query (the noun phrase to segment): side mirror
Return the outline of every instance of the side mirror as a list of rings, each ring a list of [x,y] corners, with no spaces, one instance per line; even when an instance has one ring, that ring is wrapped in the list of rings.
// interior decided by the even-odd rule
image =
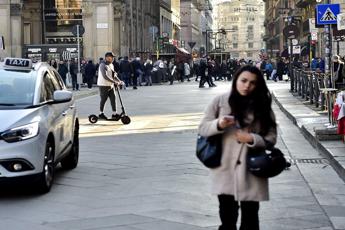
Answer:
[[[69,91],[65,90],[58,90],[54,92],[53,96],[54,100],[53,103],[63,103],[71,101],[73,97],[73,93]]]

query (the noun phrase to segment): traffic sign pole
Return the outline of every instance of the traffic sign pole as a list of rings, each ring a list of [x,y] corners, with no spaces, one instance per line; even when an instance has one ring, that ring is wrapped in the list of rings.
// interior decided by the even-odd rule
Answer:
[[[83,83],[82,82],[81,76],[82,78],[80,71],[80,39],[79,41],[80,33],[80,27],[81,26],[77,25],[77,37],[78,53],[78,68],[77,81],[78,85],[79,83]]]

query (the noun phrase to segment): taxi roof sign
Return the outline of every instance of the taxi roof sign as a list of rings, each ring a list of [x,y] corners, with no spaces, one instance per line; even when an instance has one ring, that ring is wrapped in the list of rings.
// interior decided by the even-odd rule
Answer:
[[[6,69],[10,68],[9,69],[23,70],[27,70],[32,69],[32,61],[31,59],[13,58],[5,58],[4,63],[4,68]]]

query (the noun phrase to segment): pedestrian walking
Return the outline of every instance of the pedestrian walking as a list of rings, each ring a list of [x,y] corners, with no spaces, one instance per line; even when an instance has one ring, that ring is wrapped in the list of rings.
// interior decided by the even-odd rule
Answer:
[[[268,200],[269,196],[268,179],[256,177],[247,170],[246,160],[249,148],[263,148],[269,145],[274,146],[277,138],[277,127],[271,105],[271,95],[268,89],[262,73],[259,69],[253,66],[244,66],[234,75],[233,79],[232,88],[226,93],[218,96],[208,105],[203,118],[199,126],[199,135],[207,137],[222,133],[223,148],[222,153],[221,166],[211,170],[212,180],[212,193],[218,196],[219,204],[219,212],[221,223],[219,230],[237,230],[236,226],[239,208],[241,209],[241,230],[259,230],[259,202]]]
[[[112,52],[107,52],[105,55],[105,61],[103,62],[99,65],[97,86],[98,85],[99,86],[100,98],[100,111],[99,118],[102,119],[108,119],[104,114],[104,110],[105,104],[108,98],[110,99],[112,110],[112,120],[120,116],[116,113],[116,100],[114,91],[113,87],[114,87],[125,84],[117,77],[117,74],[114,69],[113,61],[114,55]]]
[[[130,84],[130,80],[131,72],[130,63],[128,59],[128,56],[125,56],[123,60],[120,63],[119,71],[122,79],[125,83],[125,85],[127,88]]]
[[[96,68],[92,61],[93,60],[89,60],[85,67],[85,76],[88,87],[88,89],[90,89],[91,91],[92,88],[94,77],[96,73]]]
[[[277,65],[277,71],[274,77],[273,78],[274,81],[277,81],[277,77],[279,81],[280,79],[280,81],[283,80],[283,75],[285,72],[285,64],[281,58],[278,58]]]
[[[201,76],[199,74],[199,70],[200,60],[197,62],[196,60],[193,64],[193,72],[195,76],[195,81],[198,81],[198,77]]]
[[[273,69],[274,69],[271,61],[269,60],[268,60],[265,67],[266,79],[269,80],[271,76]]]
[[[70,73],[72,80],[72,88],[73,90],[77,90],[78,92],[79,88],[79,85],[77,79],[78,68],[77,64],[75,60],[72,60],[70,66]]]
[[[64,62],[65,61],[60,61],[58,68],[58,72],[60,75],[65,85],[66,85],[66,79],[68,71],[68,69]]]
[[[152,62],[150,59],[147,59],[144,65],[145,78],[146,84],[144,85],[148,86],[152,86],[152,78],[151,76],[153,67]]]
[[[219,80],[221,80],[228,79],[227,73],[228,74],[229,74],[228,71],[228,66],[226,62],[226,60],[223,60],[220,67],[220,75]]]
[[[191,70],[189,65],[186,61],[184,64],[184,77],[188,80],[186,81],[190,81],[190,76]]]
[[[207,60],[203,58],[203,59],[200,60],[199,71],[200,80],[199,84],[199,88],[204,88],[205,86],[203,85],[207,82],[209,86],[210,87],[214,87],[211,82],[210,79],[208,72],[209,72],[208,69]]]

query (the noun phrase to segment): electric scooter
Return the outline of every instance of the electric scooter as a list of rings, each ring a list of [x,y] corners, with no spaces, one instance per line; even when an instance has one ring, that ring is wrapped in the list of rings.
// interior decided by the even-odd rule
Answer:
[[[117,121],[121,120],[121,122],[125,125],[130,124],[131,120],[129,116],[127,115],[126,114],[125,109],[123,105],[122,99],[118,88],[117,86],[114,86],[114,91],[116,91],[121,105],[122,112],[119,114],[114,118],[109,118],[104,121]],[[95,124],[99,119],[98,115],[92,114],[88,117],[90,123]]]

